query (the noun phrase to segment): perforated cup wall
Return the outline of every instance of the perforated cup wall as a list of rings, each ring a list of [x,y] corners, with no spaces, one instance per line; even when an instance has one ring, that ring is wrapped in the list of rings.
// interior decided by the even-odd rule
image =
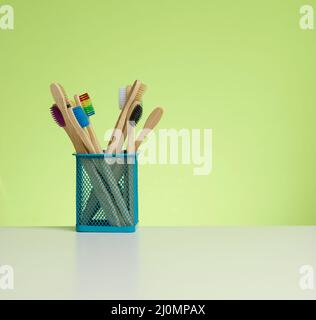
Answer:
[[[77,231],[106,232],[134,231],[135,226],[138,221],[138,184],[137,155],[133,154],[109,155],[76,154],[76,195],[77,201],[76,205],[77,217]]]

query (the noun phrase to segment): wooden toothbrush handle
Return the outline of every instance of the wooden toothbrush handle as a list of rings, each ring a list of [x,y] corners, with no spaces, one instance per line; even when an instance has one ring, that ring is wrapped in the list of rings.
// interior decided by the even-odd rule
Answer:
[[[125,142],[127,137],[127,133],[129,124],[129,121],[130,117],[136,106],[140,104],[140,102],[135,100],[129,109],[126,119],[126,121],[123,128],[122,133],[123,136],[121,141],[118,143],[117,148],[118,152],[121,153]]]
[[[139,135],[136,140],[135,147],[136,153],[140,145],[143,141],[153,129],[159,122],[163,114],[163,109],[159,107],[155,109],[154,109],[147,119],[143,128],[143,129]]]
[[[84,146],[81,141],[82,140],[77,139],[76,137],[67,126],[63,128],[65,129],[65,131],[69,137],[77,153],[79,153],[83,154],[87,153],[87,152]]]
[[[102,154],[103,152],[102,148],[96,136],[95,132],[91,123],[91,121],[88,127],[87,125],[87,130],[90,137],[91,141],[94,146],[97,153]]]
[[[135,126],[133,125],[129,125],[128,128],[128,132],[127,149],[127,153],[130,154],[135,153],[136,149],[135,140]]]
[[[126,86],[126,102],[130,94],[132,87],[133,86],[130,85]]]

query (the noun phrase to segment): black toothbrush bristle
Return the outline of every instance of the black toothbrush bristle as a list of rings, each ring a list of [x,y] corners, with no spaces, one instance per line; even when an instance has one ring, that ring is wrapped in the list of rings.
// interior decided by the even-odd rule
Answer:
[[[141,105],[137,105],[134,109],[130,116],[129,121],[134,122],[136,126],[137,124],[140,120],[142,116],[143,110],[142,106]]]

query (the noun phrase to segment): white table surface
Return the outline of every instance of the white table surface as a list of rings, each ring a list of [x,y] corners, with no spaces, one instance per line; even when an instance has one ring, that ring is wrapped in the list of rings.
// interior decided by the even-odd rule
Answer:
[[[299,284],[300,276],[299,270],[302,265],[311,265],[316,271],[316,227],[273,227],[251,228],[218,227],[210,228],[139,228],[135,234],[80,234],[75,232],[73,228],[53,227],[51,228],[0,228],[0,265],[11,265],[14,270],[14,290],[0,290],[0,299],[227,299],[316,299],[316,282],[314,290],[302,290]]]

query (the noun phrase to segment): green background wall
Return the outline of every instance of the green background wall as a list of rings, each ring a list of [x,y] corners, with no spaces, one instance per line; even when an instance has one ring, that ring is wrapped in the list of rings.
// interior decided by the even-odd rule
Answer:
[[[71,94],[89,91],[98,112],[93,121],[98,135],[102,139],[104,131],[113,126],[118,115],[117,102],[117,88],[139,78],[149,86],[145,99],[147,114],[154,106],[161,105],[167,110],[159,128],[213,128],[213,172],[207,176],[193,176],[191,165],[149,165],[140,167],[140,213],[141,225],[279,225],[316,224],[316,166],[315,119],[316,34],[315,30],[304,31],[299,28],[299,9],[306,1],[275,1],[171,0],[95,1],[56,0],[52,1],[32,0],[8,0],[0,4],[11,4],[15,10],[15,30],[0,32],[1,155],[0,160],[0,226],[29,225],[73,225],[75,221],[75,163],[68,137],[51,120],[48,110],[52,102],[48,86],[53,80],[62,83]],[[316,1],[308,0],[308,4],[316,5]]]

